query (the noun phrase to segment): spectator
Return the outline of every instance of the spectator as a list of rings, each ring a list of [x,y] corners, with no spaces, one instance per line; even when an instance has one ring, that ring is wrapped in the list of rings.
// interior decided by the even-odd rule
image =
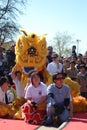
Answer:
[[[4,76],[4,71],[7,61],[5,55],[3,53],[3,49],[4,48],[0,47],[0,76]]]
[[[7,78],[5,77],[1,77],[0,80],[0,102],[7,104],[8,104],[14,100],[14,96],[12,92],[10,91],[8,91],[9,82]]]
[[[76,48],[76,46],[74,44],[72,47],[72,52],[71,56],[77,57]]]
[[[83,64],[81,64],[79,68],[80,70],[80,71],[77,76],[77,81],[80,85],[81,87],[80,88],[80,92],[81,96],[85,97],[87,100],[87,77],[86,66]]]
[[[67,76],[71,78],[72,80],[76,80],[77,75],[78,71],[76,67],[75,66],[75,61],[71,60],[70,62],[70,66],[71,67],[67,68],[66,72]]]
[[[77,58],[76,65],[75,65],[79,72],[79,68],[82,63],[81,59],[79,58]]]
[[[10,49],[6,52],[7,62],[8,67],[10,68],[11,65],[13,67],[15,64],[15,46],[13,44]]]
[[[13,96],[12,97],[11,99],[10,97],[10,102],[11,102],[17,98],[15,97],[17,97],[15,88],[13,87],[14,85],[12,78],[10,75],[5,76],[9,79],[8,80],[9,84],[7,93],[8,93]],[[12,93],[13,94],[11,94],[11,93]]]
[[[81,62],[81,64],[84,64],[83,57],[83,56],[80,52],[77,57]]]
[[[53,75],[53,81],[54,83],[48,86],[47,91],[48,96],[47,105],[47,118],[45,123],[47,124],[45,125],[49,125],[53,124],[53,117],[56,115],[58,119],[58,124],[60,124],[67,120],[68,118],[68,111],[67,107],[69,106],[70,102],[70,97],[71,99],[70,93],[70,89],[67,85],[63,84],[63,74],[61,73],[57,73]]]
[[[53,47],[52,46],[48,46],[48,47],[47,51],[48,49],[47,61],[46,65],[54,60],[52,58],[53,51]]]
[[[13,68],[12,71],[12,79],[15,85],[16,89],[16,95],[19,97],[24,97],[24,87],[26,86],[21,86],[21,81],[22,73],[19,71],[15,70],[15,68]]]
[[[71,56],[71,60],[75,61],[76,64],[77,61],[77,57],[75,56]]]
[[[70,66],[70,60],[66,59],[64,59],[63,62],[63,72],[66,73],[67,68],[71,67]]]
[[[86,66],[86,73],[87,71],[87,56],[84,56],[83,58],[85,66]]]
[[[47,69],[52,75],[57,72],[62,72],[63,70],[63,64],[59,62],[59,57],[57,53],[53,53],[52,57],[53,59],[53,61],[47,65]]]
[[[62,56],[60,56],[59,61],[59,62],[63,64],[64,57]]]

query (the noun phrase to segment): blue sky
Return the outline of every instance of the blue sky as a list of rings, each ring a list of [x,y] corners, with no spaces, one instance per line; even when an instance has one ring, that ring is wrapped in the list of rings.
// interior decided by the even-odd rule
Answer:
[[[81,53],[84,53],[87,49],[86,45],[87,43],[87,0],[29,0],[29,1],[26,8],[25,9],[24,14],[25,12],[25,15],[19,18],[19,22],[26,31],[31,32],[37,33],[39,35],[43,35],[41,34],[47,33],[47,40],[49,45],[51,44],[50,42],[53,38],[57,32],[68,32],[68,34],[73,35],[75,38],[80,40],[79,45],[79,50],[77,50]],[[72,44],[76,44],[76,45],[78,44],[74,43]]]

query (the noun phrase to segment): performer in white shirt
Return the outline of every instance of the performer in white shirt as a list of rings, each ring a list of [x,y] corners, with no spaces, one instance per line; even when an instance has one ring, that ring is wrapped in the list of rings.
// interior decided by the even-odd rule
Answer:
[[[16,87],[16,95],[19,97],[24,97],[24,87],[26,86],[22,87],[21,84],[21,79],[22,73],[21,72],[16,70],[13,68],[12,73],[12,78],[14,83]]]

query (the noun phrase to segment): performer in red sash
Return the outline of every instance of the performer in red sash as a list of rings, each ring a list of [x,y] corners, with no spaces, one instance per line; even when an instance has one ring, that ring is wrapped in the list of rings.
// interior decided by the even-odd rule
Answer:
[[[47,87],[42,81],[41,83],[40,76],[37,72],[33,72],[31,75],[30,79],[31,81],[30,85],[28,86],[25,93],[25,97],[27,100],[27,101],[22,107],[22,112],[24,116],[25,121],[32,124],[42,124],[43,121],[46,116],[46,107],[47,91]]]

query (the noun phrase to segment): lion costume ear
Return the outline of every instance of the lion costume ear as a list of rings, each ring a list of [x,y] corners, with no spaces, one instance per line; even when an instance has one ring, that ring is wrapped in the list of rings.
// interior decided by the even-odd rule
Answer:
[[[48,35],[47,33],[46,33],[41,36],[45,36],[44,37]]]
[[[45,38],[47,35],[48,34],[45,34],[41,35],[41,38]]]
[[[22,33],[26,36],[28,36],[27,32],[25,30],[21,29],[20,28],[20,32],[24,32]]]

